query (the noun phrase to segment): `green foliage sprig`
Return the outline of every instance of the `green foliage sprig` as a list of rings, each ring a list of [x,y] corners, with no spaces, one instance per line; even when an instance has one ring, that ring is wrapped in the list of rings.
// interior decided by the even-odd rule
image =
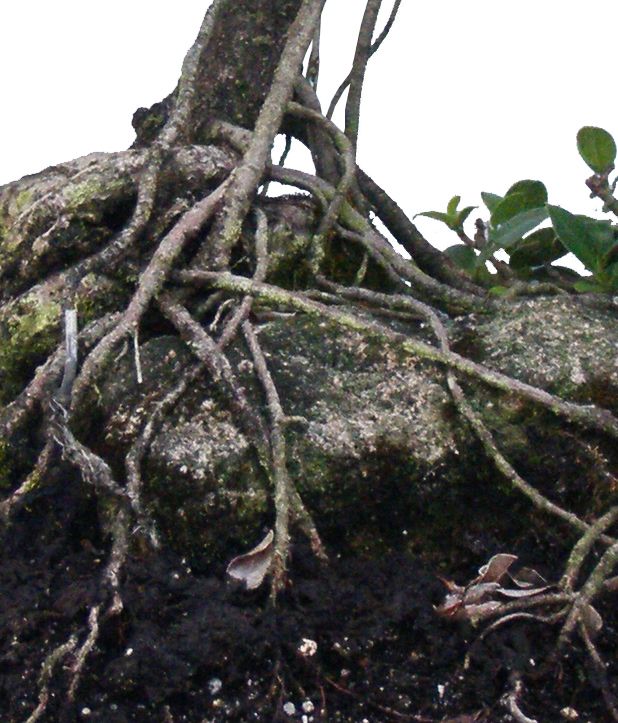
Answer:
[[[489,214],[488,221],[477,220],[477,232],[472,239],[465,233],[464,224],[476,206],[468,206],[459,210],[460,196],[455,196],[449,201],[446,212],[428,211],[416,214],[440,221],[456,232],[463,243],[446,248],[445,252],[457,266],[476,281],[491,286],[494,293],[502,293],[515,281],[550,281],[568,289],[580,292],[618,293],[618,226],[610,221],[573,214],[558,206],[549,204],[547,190],[542,181],[528,179],[515,182],[503,196],[483,191],[481,196]],[[594,173],[586,182],[593,196],[604,201],[603,211],[618,215],[618,200],[613,196],[618,177],[610,182],[610,174],[614,171],[617,152],[616,144],[611,134],[601,128],[586,126],[577,133],[577,148],[582,158]],[[573,253],[592,275],[582,276],[571,270],[553,263],[569,252]],[[509,255],[508,265],[495,259],[495,255],[501,249]],[[488,260],[498,272],[491,274],[487,268]]]

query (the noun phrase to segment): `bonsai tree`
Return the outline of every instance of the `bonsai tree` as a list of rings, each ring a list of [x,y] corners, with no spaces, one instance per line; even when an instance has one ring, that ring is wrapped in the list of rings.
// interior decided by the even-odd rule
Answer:
[[[483,194],[490,218],[477,220],[474,236],[466,230],[473,210],[453,197],[445,212],[427,212],[453,229],[462,242],[443,253],[433,247],[386,192],[355,161],[364,73],[397,16],[397,0],[384,29],[375,28],[382,0],[367,1],[349,74],[325,113],[319,94],[320,20],[325,0],[213,0],[170,96],[133,116],[136,139],[129,151],[85,156],[0,188],[0,470],[3,539],[3,679],[0,702],[6,720],[229,720],[272,719],[357,720],[365,711],[376,720],[496,720],[496,704],[519,722],[534,710],[557,719],[618,717],[607,653],[615,645],[616,455],[616,226],[550,206],[544,184],[530,179],[517,182],[503,195]],[[616,147],[607,131],[587,127],[578,135],[579,150],[594,172],[587,186],[616,213],[611,181]],[[279,134],[310,149],[315,171],[303,172],[270,155]],[[553,263],[571,250],[594,274],[585,278]],[[346,94],[344,128],[332,122],[333,110]],[[290,187],[290,196],[269,196],[272,181]]]

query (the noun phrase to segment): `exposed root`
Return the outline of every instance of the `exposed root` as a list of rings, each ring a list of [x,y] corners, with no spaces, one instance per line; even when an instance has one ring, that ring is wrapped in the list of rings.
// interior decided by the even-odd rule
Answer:
[[[543,390],[502,374],[470,360],[454,352],[447,352],[398,332],[376,322],[361,318],[346,311],[331,308],[310,299],[303,292],[292,292],[267,284],[260,284],[244,277],[224,272],[187,271],[174,272],[173,277],[187,285],[207,286],[237,294],[251,294],[266,300],[275,305],[296,309],[310,315],[328,319],[340,326],[372,336],[396,343],[413,356],[437,362],[465,374],[499,390],[518,395],[542,406],[560,416],[585,428],[602,431],[613,437],[618,437],[618,420],[607,410],[565,401]]]
[[[281,589],[285,586],[290,540],[289,528],[291,500],[294,487],[287,470],[287,456],[285,434],[285,425],[286,419],[276,387],[268,369],[267,363],[253,326],[248,322],[243,322],[244,335],[252,356],[256,373],[265,392],[271,423],[270,443],[271,447],[272,473],[275,488],[274,497],[276,514],[275,531],[275,541],[272,572],[271,596],[274,600]],[[296,494],[297,504],[300,498]]]
[[[84,354],[80,369],[77,356],[77,328],[67,315],[67,341],[36,372],[27,387],[0,412],[0,437],[9,440],[30,423],[40,423],[43,434],[38,458],[31,472],[0,505],[0,515],[6,523],[43,479],[58,453],[79,470],[82,481],[105,503],[100,525],[110,541],[109,557],[95,602],[89,608],[87,628],[57,647],[45,658],[39,681],[39,703],[27,722],[37,721],[46,713],[54,670],[67,655],[74,654],[67,699],[74,702],[91,654],[97,649],[102,622],[123,610],[122,579],[134,533],[145,534],[154,550],[162,547],[158,533],[142,502],[142,464],[158,429],[192,384],[206,373],[226,395],[241,431],[256,449],[259,463],[273,484],[276,514],[271,599],[285,586],[292,524],[298,524],[320,560],[327,556],[316,526],[288,472],[287,425],[308,423],[306,419],[287,417],[253,321],[256,314],[268,315],[282,309],[306,314],[387,343],[444,369],[451,398],[498,471],[538,509],[560,520],[579,534],[558,586],[543,583],[528,594],[485,587],[477,580],[466,588],[452,587],[462,594],[450,612],[466,617],[466,604],[477,594],[469,619],[489,623],[479,638],[520,619],[561,626],[553,660],[580,634],[610,713],[618,721],[618,711],[604,662],[593,639],[604,622],[592,603],[617,589],[618,544],[611,532],[618,519],[618,506],[590,522],[547,498],[521,477],[499,449],[490,430],[470,404],[459,381],[461,376],[540,406],[582,429],[618,438],[618,419],[606,409],[570,402],[477,363],[451,350],[444,320],[446,314],[490,312],[501,306],[424,239],[396,203],[356,165],[361,94],[367,63],[388,34],[402,0],[396,0],[384,31],[371,43],[382,0],[367,0],[351,71],[324,115],[315,91],[318,82],[320,18],[325,0],[303,0],[290,28],[271,83],[252,131],[212,118],[208,135],[231,146],[225,181],[192,206],[182,194],[159,211],[156,202],[165,164],[191,140],[191,124],[198,105],[200,65],[227,0],[215,0],[206,14],[197,39],[187,55],[168,119],[145,151],[136,152],[126,162],[123,180],[136,204],[125,227],[99,249],[45,281],[49,288],[67,288],[69,298],[87,273],[112,267],[129,257],[137,266],[139,254],[135,252],[148,229],[150,254],[124,312],[101,317],[78,335]],[[133,340],[133,356],[138,384],[142,376],[139,335],[149,329],[151,309],[157,325],[163,323],[157,309],[197,358],[158,398],[125,457],[126,480],[115,479],[110,463],[87,446],[70,427],[119,346]],[[318,215],[302,290],[266,284],[270,258],[268,220],[260,206],[272,180],[309,192]],[[39,236],[33,242],[45,251],[57,233],[67,229],[75,212],[56,186],[17,221],[17,232]],[[226,353],[241,329],[266,400],[269,421],[253,406]],[[331,238],[353,245],[357,266],[355,287],[343,287],[325,275]],[[316,174],[283,168],[293,135],[308,146],[315,160]],[[429,322],[437,344],[426,343],[381,322],[379,317]],[[522,712],[523,676],[513,672],[510,693],[503,699],[512,717],[521,723],[535,723]],[[413,258],[402,258],[370,221],[370,208]],[[330,120],[339,98],[349,85],[344,131]],[[269,161],[273,140],[280,131],[286,133],[286,149],[278,166]],[[67,179],[71,188],[102,170],[94,163]],[[363,288],[377,267],[389,293]],[[386,716],[409,720],[423,719],[369,703]],[[255,240],[246,242],[247,217],[253,208],[256,220]],[[559,281],[535,287],[534,292],[564,293]],[[40,233],[34,229],[35,217],[43,209],[51,218]],[[301,63],[311,43],[312,49],[306,79],[301,76]],[[4,262],[0,274],[9,279],[16,260]],[[326,678],[328,683],[348,696],[352,691]],[[194,292],[204,287],[213,292],[205,299]],[[511,295],[532,289],[513,284]],[[241,234],[244,246],[241,261],[236,264]],[[15,285],[33,282],[26,273]],[[596,548],[601,549],[599,560],[590,562]],[[604,185],[596,194],[607,200]],[[581,584],[582,570],[591,570]],[[254,278],[243,275],[251,266]]]
[[[35,709],[25,722],[28,723],[36,723],[45,714],[49,700],[50,691],[49,689],[52,677],[56,667],[66,656],[74,651],[77,645],[77,636],[73,635],[64,643],[56,647],[44,660],[39,680],[39,703]]]

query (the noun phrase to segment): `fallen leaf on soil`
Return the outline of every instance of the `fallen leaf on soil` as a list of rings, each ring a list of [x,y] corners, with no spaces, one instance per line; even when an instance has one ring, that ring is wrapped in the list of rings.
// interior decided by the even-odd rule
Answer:
[[[262,541],[250,551],[236,557],[231,560],[227,567],[226,572],[229,577],[244,582],[247,590],[255,589],[259,587],[270,568],[273,555],[273,546],[274,534],[272,530],[269,531]]]

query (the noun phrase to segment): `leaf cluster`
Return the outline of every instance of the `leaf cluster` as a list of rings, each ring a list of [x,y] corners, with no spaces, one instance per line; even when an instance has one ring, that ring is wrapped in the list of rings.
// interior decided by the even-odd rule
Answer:
[[[516,182],[503,195],[487,192],[480,193],[490,218],[476,220],[477,231],[472,239],[465,233],[464,224],[476,206],[468,206],[459,211],[460,196],[455,196],[449,201],[446,212],[428,211],[417,214],[442,222],[457,234],[462,242],[447,248],[445,252],[457,266],[477,282],[489,286],[494,293],[505,293],[514,281],[539,282],[551,281],[576,292],[618,293],[618,226],[610,221],[573,214],[559,206],[550,204],[546,186],[539,180],[524,179]],[[618,214],[618,201],[613,195],[617,178],[611,183],[609,177],[614,170],[617,151],[612,135],[601,128],[586,126],[577,133],[577,147],[582,158],[595,174],[585,182],[592,191],[591,196],[604,200],[603,211]],[[569,268],[554,264],[570,251],[590,271],[590,276],[581,276]],[[509,262],[499,262],[494,255],[499,251],[507,252]],[[498,272],[493,274],[488,267],[488,261]]]

